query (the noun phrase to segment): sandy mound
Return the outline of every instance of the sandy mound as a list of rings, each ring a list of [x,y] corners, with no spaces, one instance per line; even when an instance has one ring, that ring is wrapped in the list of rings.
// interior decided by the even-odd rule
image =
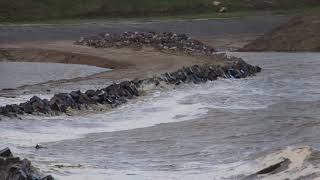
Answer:
[[[282,25],[275,29],[271,32],[267,33],[254,41],[243,47],[240,51],[320,51],[320,12],[315,12],[313,13],[306,13],[305,15],[292,18],[290,21]]]

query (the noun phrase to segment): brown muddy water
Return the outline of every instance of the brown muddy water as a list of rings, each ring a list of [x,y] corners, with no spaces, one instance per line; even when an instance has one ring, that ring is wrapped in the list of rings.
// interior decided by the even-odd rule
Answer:
[[[256,172],[281,155],[294,156],[296,165],[301,163],[311,147],[320,150],[320,53],[231,53],[234,55],[242,57],[248,62],[262,67],[263,71],[256,76],[239,80],[233,79],[210,82],[196,85],[192,84],[180,86],[172,90],[159,90],[110,112],[89,114],[82,114],[78,116],[40,117],[26,116],[23,120],[7,119],[0,120],[0,147],[10,146],[17,155],[29,158],[46,173],[50,173],[62,180],[81,179],[170,179],[239,179]],[[308,170],[298,174],[299,170],[289,171],[260,178],[271,179],[283,179],[287,177],[306,179],[307,175],[319,173],[319,168],[300,167]],[[38,142],[47,148],[37,150],[33,148]],[[301,150],[293,148],[301,146],[307,146]],[[4,98],[1,103],[13,100]],[[74,166],[72,167],[62,167],[57,165]]]

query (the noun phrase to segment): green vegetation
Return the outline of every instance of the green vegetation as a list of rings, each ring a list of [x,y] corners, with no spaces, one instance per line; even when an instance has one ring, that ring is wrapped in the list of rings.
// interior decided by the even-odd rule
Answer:
[[[35,21],[66,19],[79,19],[102,18],[136,17],[159,16],[189,16],[205,14],[209,14],[212,16],[219,16],[217,12],[220,7],[213,6],[213,0],[0,0],[0,22],[12,22]],[[319,6],[320,2],[317,0],[271,0],[267,1],[255,0],[220,0],[223,6],[227,7],[230,14],[246,14],[246,12],[262,10],[284,10],[302,8],[306,7]],[[229,16],[227,12],[225,16]]]

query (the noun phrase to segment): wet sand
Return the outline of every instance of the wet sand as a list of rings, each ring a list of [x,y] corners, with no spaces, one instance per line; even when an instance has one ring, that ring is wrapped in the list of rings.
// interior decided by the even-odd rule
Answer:
[[[47,62],[52,62],[90,65],[112,69],[112,71],[104,72],[85,77],[53,81],[36,85],[25,86],[17,88],[17,94],[27,90],[35,93],[43,91],[42,87],[55,89],[56,88],[60,89],[68,83],[76,84],[81,83],[86,83],[90,84],[99,81],[99,83],[104,84],[112,82],[117,82],[125,80],[142,79],[162,74],[166,72],[172,72],[184,66],[190,66],[196,64],[222,64],[227,63],[220,59],[202,56],[190,56],[179,54],[173,54],[163,53],[150,48],[145,48],[141,50],[125,49],[98,49],[76,45],[73,45],[73,41],[58,41],[60,42],[42,43],[34,43],[31,45],[26,44],[10,45],[9,55],[16,61]],[[0,94],[16,93],[13,91],[0,91]]]

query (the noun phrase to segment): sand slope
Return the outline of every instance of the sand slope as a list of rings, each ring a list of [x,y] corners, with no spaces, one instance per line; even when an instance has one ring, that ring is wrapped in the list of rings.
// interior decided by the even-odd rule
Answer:
[[[312,13],[307,13],[302,16],[298,16],[293,18],[286,23],[282,25],[252,42],[242,48],[241,51],[320,51],[320,12],[314,12]]]

